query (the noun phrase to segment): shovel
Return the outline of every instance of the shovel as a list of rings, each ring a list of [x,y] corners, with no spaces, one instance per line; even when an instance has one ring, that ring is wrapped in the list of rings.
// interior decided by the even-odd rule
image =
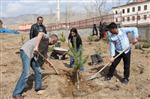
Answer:
[[[48,59],[43,56],[45,55],[42,55],[38,50],[38,54],[45,60],[49,63],[49,67],[52,67],[55,71],[57,75],[59,74],[57,70],[54,66]]]
[[[93,75],[86,79],[87,80],[92,80],[96,78],[98,74],[104,70],[107,66],[111,65],[112,62],[107,63],[106,65]],[[131,47],[129,47],[127,48],[122,51],[116,56],[115,56],[114,60],[117,58],[123,53]]]

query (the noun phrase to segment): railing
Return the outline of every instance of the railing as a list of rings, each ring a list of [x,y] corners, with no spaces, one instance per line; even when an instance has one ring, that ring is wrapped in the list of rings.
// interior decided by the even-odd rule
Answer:
[[[99,17],[95,17],[87,19],[76,21],[67,23],[63,23],[55,24],[57,23],[50,24],[45,28],[49,31],[51,31],[65,29],[69,29],[73,27],[77,28],[78,29],[92,28],[94,23],[95,24],[98,26],[100,23],[100,22],[104,22],[109,23],[115,21],[116,17],[115,16],[117,15],[111,14],[108,15],[106,15]],[[141,26],[146,26],[150,25],[150,21],[149,23],[150,17],[150,12],[147,12],[146,14],[147,16],[148,21],[144,24],[139,23],[141,19],[145,19],[144,18],[143,16],[140,20],[137,20],[137,16],[140,15],[144,15],[145,13],[135,14],[125,16],[121,14],[117,17],[117,18],[121,19],[117,22],[120,24],[124,26],[129,26],[133,25],[134,27],[134,25],[138,26],[143,25]],[[122,17],[127,17],[135,16],[135,18],[136,22],[132,22],[135,24],[127,24],[127,25],[123,23],[129,23],[129,21],[126,20],[126,21],[121,20],[124,18]],[[29,31],[30,28],[26,29],[21,31]],[[133,20],[131,19],[133,18],[129,19],[131,20],[130,22]]]
[[[69,29],[73,27],[77,27],[75,28],[79,29],[89,28],[93,27],[93,24],[99,24],[101,20],[102,21],[108,23],[112,22],[113,20],[113,14],[109,14],[111,15],[107,15],[99,17],[95,17],[87,19],[77,21],[66,23],[62,23],[49,25],[47,26],[47,30],[50,31],[64,29]]]

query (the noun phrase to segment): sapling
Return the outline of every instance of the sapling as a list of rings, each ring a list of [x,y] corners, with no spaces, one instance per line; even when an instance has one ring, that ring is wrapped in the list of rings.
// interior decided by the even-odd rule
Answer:
[[[73,40],[74,46],[72,46],[69,44],[68,43],[69,47],[69,55],[73,56],[74,58],[74,64],[72,73],[73,75],[71,76],[75,77],[72,79],[74,79],[74,83],[77,83],[77,88],[79,91],[79,87],[80,77],[81,79],[80,74],[80,69],[83,68],[83,67],[87,60],[88,56],[84,57],[83,54],[83,50],[82,46],[79,47],[81,48],[77,50],[76,45],[76,40],[77,39]]]

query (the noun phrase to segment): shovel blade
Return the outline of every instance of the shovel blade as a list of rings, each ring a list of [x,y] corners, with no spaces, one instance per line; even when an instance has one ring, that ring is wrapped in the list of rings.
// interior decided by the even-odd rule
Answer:
[[[96,78],[96,75],[93,75],[89,77],[85,80],[89,81],[87,80],[92,80]]]

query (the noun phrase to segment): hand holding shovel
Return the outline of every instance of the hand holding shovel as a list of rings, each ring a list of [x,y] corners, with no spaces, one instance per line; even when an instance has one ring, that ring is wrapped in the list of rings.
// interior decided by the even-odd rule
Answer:
[[[130,48],[127,48],[125,49],[116,56],[114,57],[116,58],[114,58],[102,68],[97,72],[93,75],[88,78],[87,79],[87,80],[91,80],[97,77],[98,74],[102,71],[108,66],[112,64],[111,63],[123,53]]]
[[[50,66],[55,70],[56,74],[59,74],[57,70],[54,66],[48,59],[43,56],[45,55],[42,55],[38,50],[38,54],[42,57],[43,57],[43,58],[49,65]]]

